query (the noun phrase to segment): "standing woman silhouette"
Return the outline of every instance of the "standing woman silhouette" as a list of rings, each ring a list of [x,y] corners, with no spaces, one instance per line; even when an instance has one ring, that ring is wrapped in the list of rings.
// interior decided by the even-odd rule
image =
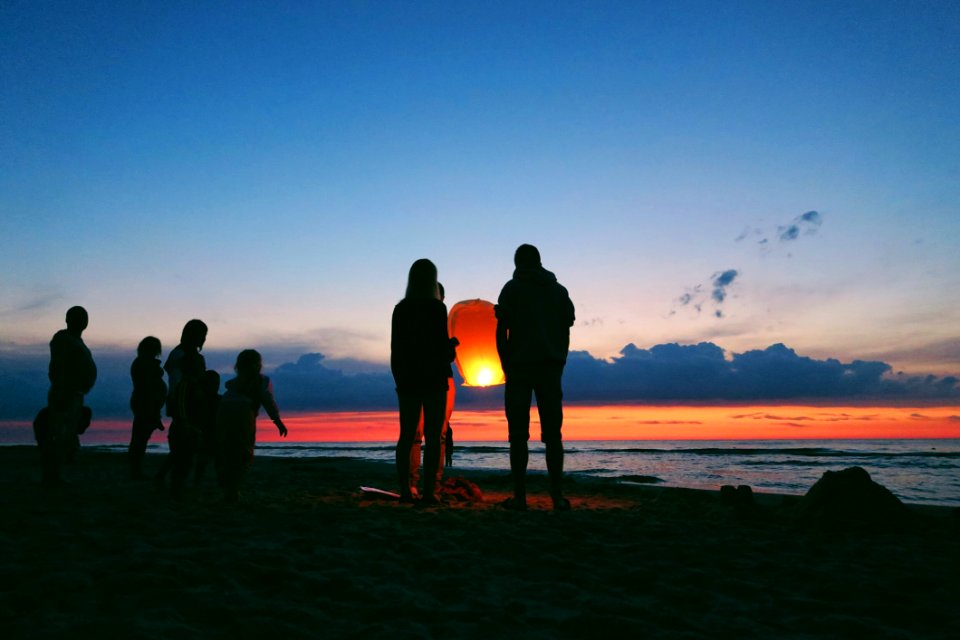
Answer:
[[[391,368],[398,396],[400,432],[396,450],[396,464],[402,503],[414,502],[410,487],[410,457],[421,413],[423,414],[424,445],[424,489],[421,502],[425,504],[437,504],[437,473],[440,463],[442,428],[444,423],[449,367],[455,356],[456,340],[448,336],[446,306],[441,302],[438,290],[436,266],[429,259],[418,259],[410,268],[405,297],[395,307],[392,318],[391,349]]]

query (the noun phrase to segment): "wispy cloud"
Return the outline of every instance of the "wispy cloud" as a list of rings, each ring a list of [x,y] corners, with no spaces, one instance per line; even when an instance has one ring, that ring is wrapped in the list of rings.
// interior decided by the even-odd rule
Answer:
[[[713,274],[712,283],[713,288],[711,297],[718,306],[724,302],[727,296],[727,288],[732,284],[739,274],[734,268]],[[722,312],[719,308],[714,312],[717,317],[722,317]]]
[[[823,223],[823,216],[819,211],[811,210],[797,216],[789,222],[784,224],[779,224],[772,228],[748,227],[741,232],[733,241],[741,242],[751,238],[765,252],[771,251],[774,245],[784,245],[794,243],[802,237],[814,235],[818,232]]]
[[[724,318],[724,313],[722,307],[728,296],[728,289],[741,273],[736,269],[727,269],[722,271],[715,272],[710,278],[709,285],[709,296],[707,292],[707,287],[703,282],[690,287],[674,301],[674,306],[669,315],[675,315],[678,309],[685,307],[693,310],[698,315],[702,312],[704,305],[709,302],[713,305],[713,316],[717,318]]]
[[[48,292],[33,295],[0,309],[0,317],[14,317],[26,314],[32,314],[35,312],[45,311],[64,301],[66,297],[60,292]]]
[[[782,242],[790,242],[799,238],[801,234],[810,235],[815,234],[822,224],[822,216],[816,211],[809,211],[796,218],[788,225],[778,227],[778,239]]]

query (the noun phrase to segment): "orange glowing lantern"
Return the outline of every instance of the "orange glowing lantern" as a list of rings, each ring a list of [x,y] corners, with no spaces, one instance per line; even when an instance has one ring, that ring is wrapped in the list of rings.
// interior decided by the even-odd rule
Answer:
[[[456,365],[464,381],[464,386],[476,386],[483,387],[504,384],[505,380],[496,346],[496,331],[497,323],[493,304],[485,300],[476,299],[458,302],[451,309],[449,315],[449,335],[457,338],[460,343],[457,348]]]

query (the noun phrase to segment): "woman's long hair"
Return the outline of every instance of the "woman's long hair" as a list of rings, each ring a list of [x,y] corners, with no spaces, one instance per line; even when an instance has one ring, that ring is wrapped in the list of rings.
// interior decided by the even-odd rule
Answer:
[[[439,299],[437,279],[437,267],[428,259],[424,258],[418,260],[413,263],[409,271],[408,280],[405,297],[407,299]]]

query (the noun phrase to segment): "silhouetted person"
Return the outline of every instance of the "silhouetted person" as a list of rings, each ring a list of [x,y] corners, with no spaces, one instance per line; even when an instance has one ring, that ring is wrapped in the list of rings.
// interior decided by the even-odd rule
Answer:
[[[46,416],[47,428],[41,430],[45,436],[40,444],[43,483],[48,484],[61,483],[60,468],[65,456],[72,454],[79,446],[78,433],[82,430],[84,396],[96,383],[97,371],[91,352],[80,337],[88,325],[88,315],[84,307],[76,306],[69,309],[66,314],[66,328],[57,332],[49,343],[51,356],[48,373],[50,384]]]
[[[200,443],[194,473],[194,485],[199,486],[206,468],[210,462],[215,461],[216,455],[216,421],[221,397],[220,392],[221,376],[214,370],[207,370],[204,375],[203,384],[204,397],[203,402],[203,408],[204,414],[201,429]]]
[[[445,456],[445,467],[452,467],[453,463],[453,453],[454,447],[453,434],[453,430],[448,418],[446,425],[445,444],[444,448]]]
[[[446,452],[450,419],[454,406],[456,392],[452,366],[448,364],[448,384],[442,432],[440,442],[440,452],[436,483],[438,487],[442,485],[442,480],[445,462],[449,454]],[[411,449],[410,468],[410,483],[411,493],[415,498],[418,494],[418,489],[421,461],[423,430],[423,413],[421,412],[413,445]],[[445,293],[443,285],[438,282],[437,286],[440,302],[445,301]]]
[[[425,441],[423,455],[424,471],[422,503],[438,504],[437,484],[450,364],[454,360],[456,340],[449,337],[447,327],[447,310],[439,296],[436,267],[429,259],[419,259],[410,268],[405,297],[395,307],[392,317],[391,348],[391,368],[398,396],[400,431],[396,451],[398,482],[402,502],[414,502],[410,481],[411,453],[422,411]]]
[[[194,319],[187,322],[182,331],[180,343],[169,355],[164,366],[169,382],[169,394],[167,400],[167,413],[171,420],[168,436],[170,454],[157,479],[161,486],[167,470],[171,475],[171,493],[176,499],[182,495],[182,487],[192,468],[193,457],[199,445],[203,413],[203,395],[202,378],[206,370],[205,359],[200,353],[206,339],[208,328],[201,320]]]
[[[133,387],[130,404],[133,415],[132,434],[128,450],[129,472],[132,479],[143,479],[142,464],[149,440],[154,430],[164,430],[161,414],[168,392],[167,386],[163,379],[164,373],[159,359],[162,349],[160,341],[156,337],[147,336],[138,344],[137,357],[133,362],[130,371]]]
[[[541,425],[541,439],[544,444],[554,510],[568,510],[571,503],[562,494],[562,482],[564,455],[561,433],[563,415],[561,379],[569,347],[569,330],[575,319],[574,308],[566,289],[558,283],[555,275],[542,267],[539,251],[533,245],[523,244],[516,250],[514,258],[516,268],[512,279],[503,287],[496,306],[497,324],[497,348],[506,378],[505,409],[508,425],[510,448],[510,463],[514,484],[514,496],[503,504],[508,508],[522,510],[526,508],[526,490],[525,477],[528,460],[529,423],[532,395],[535,394]]]
[[[288,432],[280,417],[270,379],[262,374],[262,357],[257,351],[247,349],[238,354],[235,366],[236,377],[226,383],[226,391],[220,402],[216,422],[217,444],[217,474],[226,502],[236,502],[239,497],[239,488],[243,478],[252,462],[256,438],[256,419],[262,406],[273,421],[282,437],[286,437]]]

